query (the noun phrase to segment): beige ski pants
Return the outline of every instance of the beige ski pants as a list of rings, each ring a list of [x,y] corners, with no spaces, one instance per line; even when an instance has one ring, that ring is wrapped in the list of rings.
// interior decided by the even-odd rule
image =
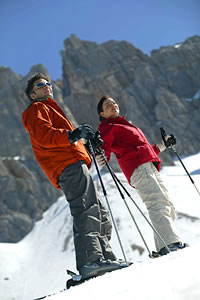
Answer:
[[[174,222],[175,218],[175,209],[169,197],[168,192],[163,182],[159,173],[156,168],[152,162],[147,163],[143,164],[136,168],[131,176],[130,181],[131,185],[133,185],[138,193],[145,204],[147,208],[152,224],[161,236],[166,243],[168,245],[172,243],[179,242],[181,241],[176,231]],[[154,236],[156,248],[157,251],[164,247],[163,243],[154,232]]]

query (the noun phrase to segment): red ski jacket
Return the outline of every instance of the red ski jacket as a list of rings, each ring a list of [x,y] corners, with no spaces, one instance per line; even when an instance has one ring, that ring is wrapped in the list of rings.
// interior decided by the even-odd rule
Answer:
[[[130,184],[130,178],[134,170],[139,166],[144,163],[149,162],[156,162],[156,166],[159,172],[161,160],[157,157],[160,152],[156,145],[150,145],[148,141],[145,136],[141,130],[130,123],[123,117],[120,116],[116,118],[109,118],[100,123],[99,128],[100,135],[104,142],[103,147],[106,156],[108,161],[110,160],[110,155],[112,151],[115,155],[121,168]]]
[[[58,182],[58,178],[61,173],[67,166],[80,160],[84,160],[89,169],[91,165],[91,158],[82,142],[80,140],[70,145],[67,132],[74,129],[71,123],[67,118],[64,113],[53,99],[49,98],[47,99],[49,100],[33,102],[23,113],[22,118],[24,127],[29,133],[34,153],[39,164],[52,183],[56,188],[60,188]]]

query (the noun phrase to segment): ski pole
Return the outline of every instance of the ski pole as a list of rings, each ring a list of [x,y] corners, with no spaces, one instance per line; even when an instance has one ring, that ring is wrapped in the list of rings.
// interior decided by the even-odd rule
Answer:
[[[119,234],[112,212],[108,199],[106,190],[100,173],[99,168],[97,164],[96,159],[93,148],[91,141],[89,139],[89,146],[90,152],[92,156],[97,172],[102,188],[105,199],[109,210],[114,227],[117,237],[122,253],[126,264],[128,265],[128,264],[125,253],[121,240]]]
[[[102,153],[104,157],[104,160],[109,171],[121,196],[121,197],[123,200],[130,215],[138,231],[140,236],[142,239],[146,248],[149,253],[149,255],[152,259],[152,254],[148,246],[140,229],[130,209],[128,205],[126,200],[125,199],[124,195],[121,190],[117,181],[114,175],[114,173],[112,169],[110,167],[105,157],[105,155],[102,150],[101,154]]]
[[[147,218],[142,211],[130,194],[118,178],[114,172],[111,168],[110,166],[109,166],[112,173],[116,180],[121,186],[125,192],[132,201],[139,211],[144,218],[150,226],[151,227],[153,231],[158,237],[162,242],[164,246],[168,252],[169,254],[171,251],[167,245],[166,243],[158,232],[155,228]],[[103,152],[103,156],[106,163],[107,161],[107,160],[104,153]],[[152,258],[152,255],[151,256]]]
[[[189,178],[194,186],[196,190],[200,197],[200,192],[194,182],[191,176],[186,168],[177,152],[174,145],[171,146],[171,147],[174,152],[176,155],[178,159],[183,167]],[[165,136],[167,136],[167,135],[163,127],[160,128],[162,138],[165,144],[166,140],[165,142]]]

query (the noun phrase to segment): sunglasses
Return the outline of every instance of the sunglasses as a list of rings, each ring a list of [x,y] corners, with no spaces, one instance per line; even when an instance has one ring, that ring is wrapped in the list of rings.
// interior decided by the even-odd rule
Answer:
[[[37,86],[35,87],[40,88],[46,86],[44,85],[51,86],[53,85],[49,82],[43,83],[45,82],[41,82],[35,85]]]

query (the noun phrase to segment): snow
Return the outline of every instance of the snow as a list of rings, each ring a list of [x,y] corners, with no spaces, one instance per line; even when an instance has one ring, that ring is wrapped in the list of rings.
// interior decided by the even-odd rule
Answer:
[[[103,179],[108,195],[108,199],[119,230],[120,235],[125,251],[127,260],[135,262],[130,267],[110,273],[87,282],[82,285],[47,298],[53,300],[74,299],[100,300],[105,299],[158,300],[193,300],[200,299],[200,278],[199,274],[200,264],[199,256],[200,250],[200,197],[185,172],[179,161],[176,161],[176,165],[171,167],[164,167],[161,171],[163,179],[167,186],[176,208],[177,214],[176,225],[183,242],[189,243],[190,247],[157,259],[150,259],[142,241],[130,216],[109,174],[104,174]],[[30,300],[47,294],[56,293],[64,289],[66,281],[69,277],[66,272],[67,268],[76,271],[72,233],[72,221],[68,205],[64,197],[60,197],[44,214],[42,220],[36,223],[34,228],[23,240],[16,244],[8,243],[0,243],[0,300]],[[130,199],[126,197],[126,201],[130,207],[136,221],[140,228],[151,251],[155,250],[154,246],[152,230]],[[198,189],[200,190],[200,153],[183,159],[184,164],[191,175]],[[137,204],[148,218],[145,207],[134,190],[128,185],[123,173],[116,174],[127,189]],[[116,236],[114,230],[111,244],[118,257],[123,258]]]
[[[182,44],[180,43],[177,44],[173,47],[178,48],[182,46]]]
[[[195,99],[193,100],[199,100],[200,98],[200,88],[195,94],[193,98]]]
[[[188,102],[192,102],[193,100],[196,101],[200,100],[200,90],[199,88],[192,98],[186,98],[185,100]]]
[[[56,295],[49,298],[51,300],[60,300],[68,298],[69,299],[79,299],[82,295],[83,299],[102,300],[102,298],[120,300],[124,299],[129,300],[161,300],[177,300],[179,299],[184,300],[199,299],[199,282],[200,284],[199,271],[200,263],[196,258],[199,256],[200,244],[177,253],[173,253],[168,257],[164,257],[143,263],[136,263],[128,268],[111,273],[95,279],[93,279],[83,285],[71,289],[62,294]]]

